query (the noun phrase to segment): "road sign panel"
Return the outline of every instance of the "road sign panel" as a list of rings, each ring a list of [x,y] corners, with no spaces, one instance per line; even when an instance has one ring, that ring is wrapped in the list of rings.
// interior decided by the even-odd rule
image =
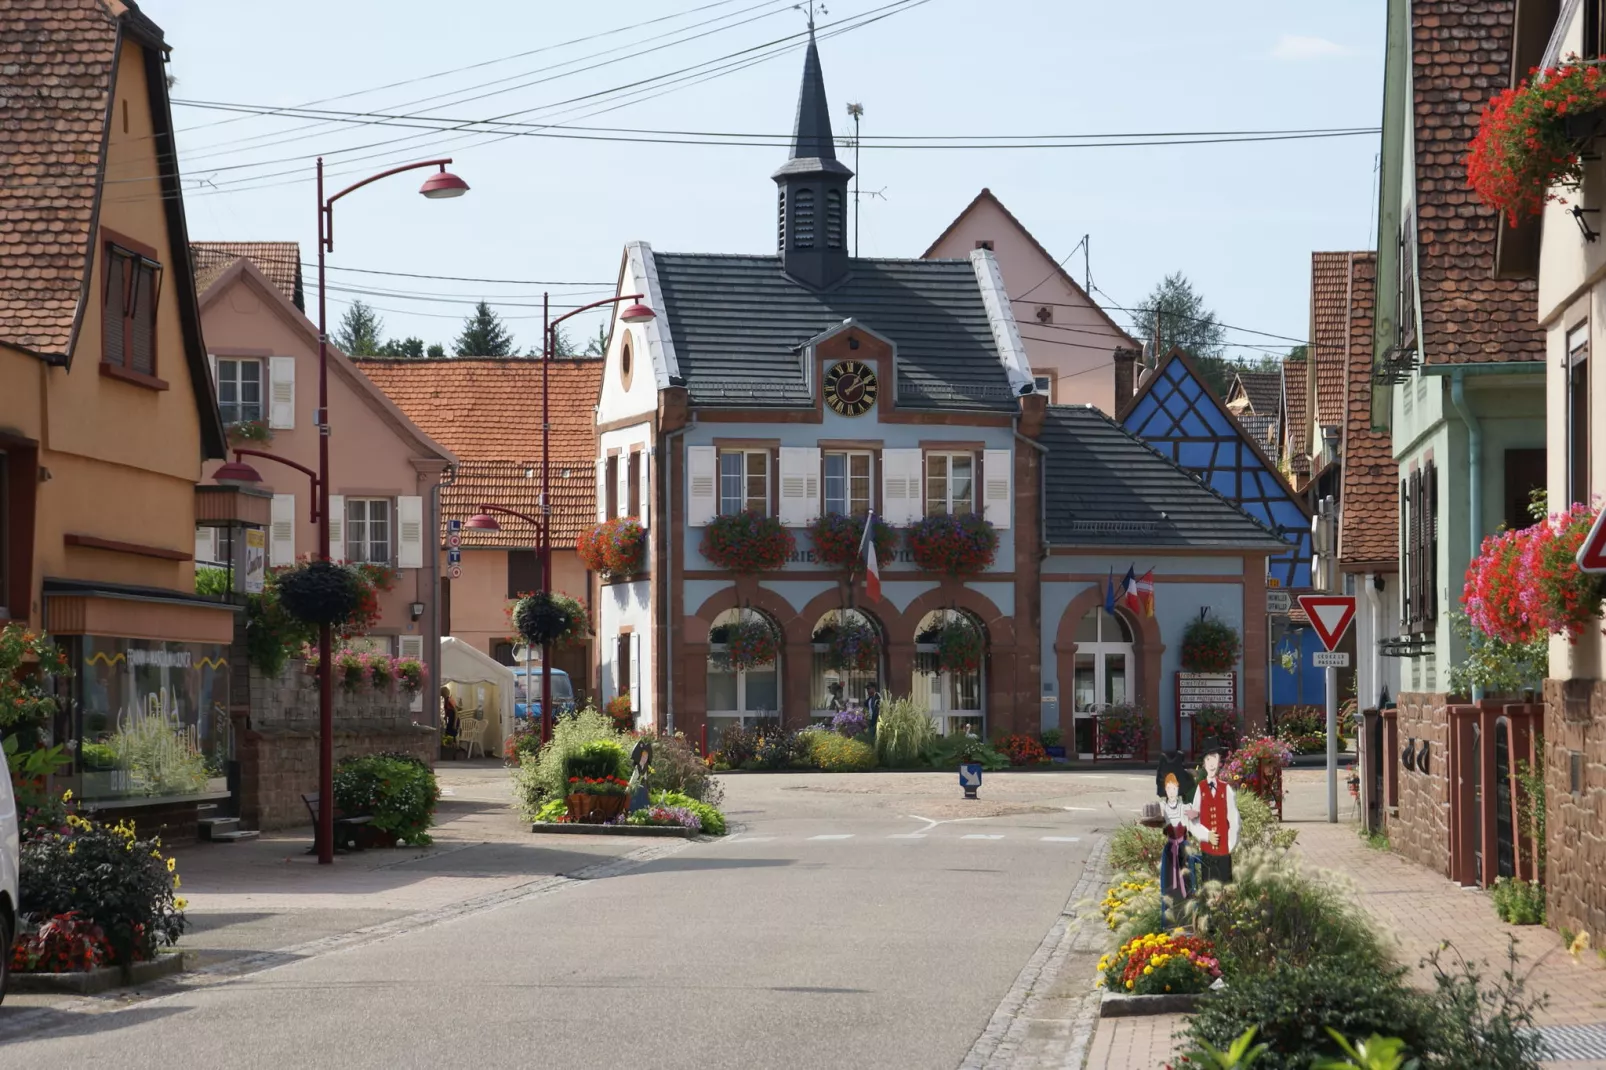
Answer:
[[[449,571],[450,579],[460,579],[462,575],[462,566],[452,565]]]
[[[461,551],[457,549],[450,549],[448,552],[448,563],[454,565],[459,564],[461,560]]]
[[[462,519],[450,519],[448,523],[449,531],[455,532],[461,530],[462,526]]]
[[[1588,535],[1575,555],[1575,560],[1582,571],[1590,573],[1606,572],[1606,509],[1603,509],[1594,522]]]
[[[1323,651],[1312,653],[1312,663],[1314,667],[1323,668],[1348,668],[1350,664],[1350,656],[1348,652],[1338,651]]]
[[[982,765],[978,763],[966,763],[960,767],[959,776],[961,786],[969,788],[974,787],[979,787],[982,781],[983,769]]]
[[[1291,609],[1291,596],[1286,590],[1270,589],[1266,591],[1267,599],[1267,613],[1274,615],[1287,615]]]
[[[1356,600],[1354,596],[1336,595],[1300,595],[1299,600],[1300,607],[1307,615],[1326,649],[1331,650],[1337,646],[1350,626],[1356,611]]]
[[[460,547],[461,543],[461,535],[456,531],[452,531],[449,535],[447,541],[447,547],[450,549],[456,549]]]

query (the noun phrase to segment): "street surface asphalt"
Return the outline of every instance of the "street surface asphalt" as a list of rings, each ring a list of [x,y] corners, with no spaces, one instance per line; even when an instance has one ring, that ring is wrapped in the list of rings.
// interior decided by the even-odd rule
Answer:
[[[954,774],[736,775],[723,778],[733,836],[689,842],[542,837],[517,828],[500,805],[484,805],[501,825],[481,843],[440,845],[388,870],[386,891],[374,891],[352,871],[295,867],[248,911],[231,912],[227,880],[212,880],[218,905],[209,916],[205,891],[191,892],[198,931],[180,946],[223,947],[232,926],[238,940],[276,947],[261,918],[292,917],[305,883],[305,903],[395,894],[395,884],[441,878],[493,878],[494,895],[465,898],[460,909],[384,913],[387,924],[359,939],[312,941],[288,955],[236,959],[237,975],[191,979],[142,999],[9,1001],[0,1010],[0,1067],[239,1068],[340,1067],[954,1068],[960,1066],[1060,916],[1099,836],[1152,796],[1152,774],[988,773],[979,801],[963,801]],[[461,794],[505,799],[504,772],[462,779]],[[246,948],[207,954],[224,965]]]

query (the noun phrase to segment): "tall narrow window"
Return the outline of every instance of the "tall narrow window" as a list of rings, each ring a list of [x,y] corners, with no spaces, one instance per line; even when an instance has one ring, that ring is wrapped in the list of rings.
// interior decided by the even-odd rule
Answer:
[[[1585,322],[1574,327],[1567,334],[1567,458],[1566,483],[1569,503],[1588,503],[1590,499],[1590,427],[1589,324]]]
[[[605,504],[606,518],[611,519],[619,516],[618,477],[619,458],[616,453],[607,457],[605,467]]]
[[[784,252],[786,248],[786,223],[787,201],[785,188],[783,187],[779,190],[778,203],[778,250]]]
[[[825,510],[828,515],[866,515],[870,509],[872,480],[872,456],[868,451],[826,452],[823,457],[824,471]]]
[[[542,573],[539,553],[534,550],[510,550],[507,554],[507,598],[512,599],[542,590]]]
[[[826,192],[826,244],[829,249],[840,249],[843,245],[844,223],[844,207],[842,190],[832,189]]]
[[[159,296],[160,264],[148,257],[118,245],[107,243],[105,257],[105,287],[102,296],[102,328],[103,362],[146,376],[154,376],[156,371],[155,307]]]
[[[390,566],[392,560],[391,529],[391,500],[383,498],[348,498],[346,500],[346,529],[347,561]]]
[[[625,515],[638,518],[641,514],[641,469],[642,453],[638,450],[630,453],[628,457],[626,476],[627,482],[627,511]]]
[[[804,249],[813,248],[815,223],[814,214],[814,194],[812,190],[804,188],[796,191],[793,198],[792,221],[792,236],[791,249]]]
[[[746,510],[768,516],[770,503],[769,484],[769,452],[765,450],[730,450],[719,453],[720,477],[720,515],[733,515]]]
[[[259,421],[264,418],[262,402],[262,361],[258,359],[219,358],[216,362],[218,396],[221,414],[225,424]]]
[[[949,514],[959,516],[970,514],[974,507],[974,456],[968,453],[928,453],[926,457],[926,515]]]

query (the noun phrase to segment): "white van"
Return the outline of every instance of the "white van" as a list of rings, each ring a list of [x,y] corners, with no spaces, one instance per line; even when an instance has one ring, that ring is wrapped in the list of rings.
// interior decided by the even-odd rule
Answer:
[[[9,773],[0,773],[0,950],[0,995],[0,1001],[4,1000],[11,964],[11,949],[16,933],[19,890],[20,841],[18,817]]]

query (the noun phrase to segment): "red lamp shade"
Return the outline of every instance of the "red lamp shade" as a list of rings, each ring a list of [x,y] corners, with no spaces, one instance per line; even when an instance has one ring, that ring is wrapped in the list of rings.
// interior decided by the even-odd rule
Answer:
[[[220,482],[257,483],[262,482],[262,477],[252,466],[240,460],[225,462],[215,473],[213,478]]]
[[[656,318],[656,313],[648,306],[638,302],[627,307],[620,316],[625,323],[636,323],[650,321]]]
[[[486,513],[479,513],[467,519],[464,524],[466,528],[475,530],[492,531],[501,531],[501,525],[494,517]]]
[[[456,175],[446,171],[443,165],[438,173],[429,177],[421,186],[419,192],[424,196],[431,199],[441,199],[459,197],[470,189],[466,182]]]

